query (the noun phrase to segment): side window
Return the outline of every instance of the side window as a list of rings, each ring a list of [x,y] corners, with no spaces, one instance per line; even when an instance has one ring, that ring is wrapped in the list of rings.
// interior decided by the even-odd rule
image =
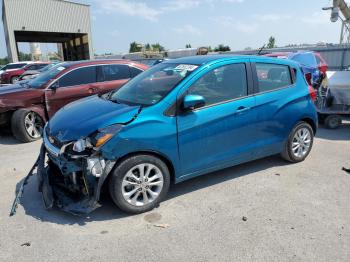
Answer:
[[[131,76],[132,78],[143,72],[143,71],[137,68],[133,67],[130,66],[130,70]]]
[[[37,69],[37,65],[30,65],[32,66],[28,66],[27,70],[36,70]]]
[[[49,64],[41,64],[37,65],[37,70],[41,69],[47,66]]]
[[[286,65],[272,64],[256,63],[256,67],[258,80],[259,92],[264,92],[273,90],[285,87],[292,85],[292,79],[290,71],[289,66]]]
[[[126,65],[102,65],[100,67],[98,80],[102,82],[105,81],[110,81],[117,80],[128,79],[130,78],[130,74],[129,67]]]
[[[245,64],[231,64],[214,69],[204,75],[195,82],[190,88],[187,93],[190,94],[199,95],[204,97],[206,102],[206,106],[246,96],[247,94],[247,76]]]
[[[80,85],[92,83],[96,82],[96,67],[94,66],[88,66],[90,67],[85,67],[77,69],[74,70],[66,74],[59,79],[59,87],[63,87]]]

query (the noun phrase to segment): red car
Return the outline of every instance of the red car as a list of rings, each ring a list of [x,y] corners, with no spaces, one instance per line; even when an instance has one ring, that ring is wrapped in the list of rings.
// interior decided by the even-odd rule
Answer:
[[[32,62],[34,63],[30,63],[20,68],[9,70],[4,71],[0,76],[0,82],[3,84],[12,84],[16,83],[19,79],[19,78],[25,71],[30,70],[38,70],[50,64],[50,62]]]
[[[0,125],[10,125],[13,133],[16,138],[23,142],[28,142],[36,140],[41,137],[41,131],[45,122],[50,118],[63,106],[75,100],[88,96],[98,94],[103,94],[113,90],[119,88],[131,78],[149,68],[148,66],[126,60],[92,60],[90,61],[64,62],[59,64],[48,71],[29,81],[23,81],[16,84],[0,88]]]

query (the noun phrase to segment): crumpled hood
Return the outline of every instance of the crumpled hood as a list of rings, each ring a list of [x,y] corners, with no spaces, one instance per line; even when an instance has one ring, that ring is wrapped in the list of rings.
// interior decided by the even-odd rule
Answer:
[[[110,101],[98,96],[92,96],[87,98],[76,101],[60,109],[51,119],[48,123],[49,134],[57,139],[61,142],[75,141],[81,138],[85,138],[100,128],[103,128],[113,124],[124,124],[132,120],[139,112],[140,106],[131,106],[124,104],[120,104]]]
[[[1,99],[1,95],[9,94],[11,93],[22,92],[27,90],[31,90],[30,89],[25,87],[25,86],[18,84],[14,84],[6,86],[1,86],[0,89],[0,97]]]

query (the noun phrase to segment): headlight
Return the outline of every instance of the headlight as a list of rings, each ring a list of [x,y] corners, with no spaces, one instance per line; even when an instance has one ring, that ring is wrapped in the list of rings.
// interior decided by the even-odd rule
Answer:
[[[115,125],[109,126],[105,128],[99,130],[89,137],[85,139],[80,139],[76,141],[73,145],[73,151],[79,153],[83,152],[87,149],[98,148],[102,146],[103,145],[122,129],[123,125],[117,124]]]
[[[84,151],[86,149],[87,145],[87,143],[85,139],[80,139],[74,143],[73,146],[73,151],[80,153]]]
[[[115,124],[117,125],[114,125],[101,129],[98,130],[93,138],[93,140],[92,142],[96,148],[100,147],[106,143],[109,140],[123,128],[123,126],[119,124]]]

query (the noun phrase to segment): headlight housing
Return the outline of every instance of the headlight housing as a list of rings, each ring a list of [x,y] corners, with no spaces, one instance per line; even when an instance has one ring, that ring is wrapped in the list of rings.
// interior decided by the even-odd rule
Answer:
[[[93,140],[92,142],[94,146],[94,147],[98,148],[105,144],[108,141],[116,134],[120,132],[123,127],[122,125],[118,124],[114,125],[112,125],[102,129],[99,129],[95,134],[92,140]]]
[[[123,128],[123,125],[117,124],[113,125],[100,129],[94,133],[89,137],[85,139],[80,139],[76,141],[73,145],[73,151],[79,153],[84,152],[86,149],[91,148],[97,149],[101,147]]]

